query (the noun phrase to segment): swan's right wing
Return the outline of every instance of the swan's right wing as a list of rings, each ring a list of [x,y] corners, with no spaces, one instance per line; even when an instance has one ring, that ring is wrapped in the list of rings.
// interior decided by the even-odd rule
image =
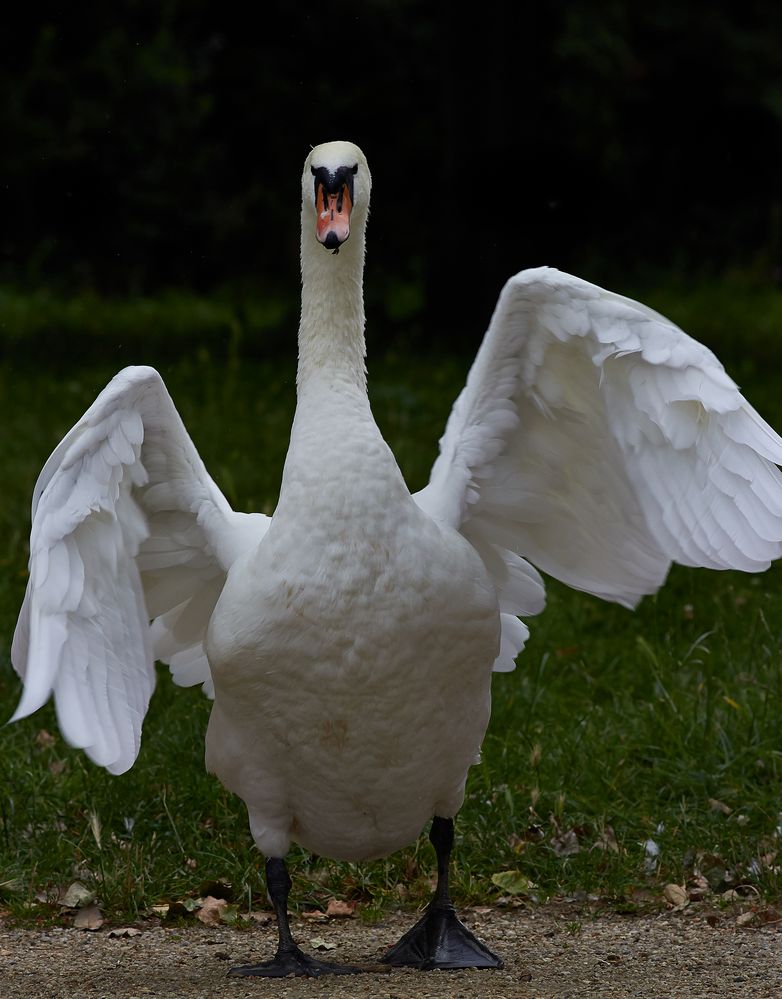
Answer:
[[[203,646],[207,625],[231,564],[244,551],[258,543],[268,524],[266,516],[235,514],[207,472],[157,371],[131,366],[118,374],[54,451],[41,472],[33,494],[29,581],[12,646],[12,661],[25,686],[14,720],[31,714],[53,694],[63,737],[115,774],[129,769],[138,753],[142,723],[154,685],[154,658],[169,661],[177,683],[203,683],[209,693],[211,680]]]
[[[514,565],[517,577],[530,576],[524,558],[570,586],[631,607],[662,584],[673,561],[686,565],[761,571],[782,553],[782,440],[745,400],[714,354],[648,307],[548,267],[521,272],[507,282],[466,384],[452,410],[428,486],[415,498],[433,517],[460,530],[485,557],[502,596],[503,565]],[[534,613],[517,582],[507,608],[511,614]],[[514,640],[518,651],[525,636],[519,630]]]

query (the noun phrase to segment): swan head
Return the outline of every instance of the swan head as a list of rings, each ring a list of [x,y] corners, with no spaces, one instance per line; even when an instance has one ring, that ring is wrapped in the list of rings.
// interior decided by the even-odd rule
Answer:
[[[315,146],[305,161],[302,183],[304,235],[308,228],[323,249],[337,253],[349,237],[352,225],[363,224],[368,213],[371,179],[366,159],[360,148],[351,142],[334,141]]]

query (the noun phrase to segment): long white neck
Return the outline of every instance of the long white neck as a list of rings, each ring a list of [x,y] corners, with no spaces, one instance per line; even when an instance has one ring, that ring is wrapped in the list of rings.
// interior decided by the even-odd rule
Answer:
[[[313,387],[328,385],[338,388],[352,388],[366,394],[363,284],[363,274],[365,245],[363,220],[357,218],[349,238],[341,247],[338,254],[333,254],[317,242],[310,211],[302,216],[301,253],[302,290],[297,383],[300,401]]]

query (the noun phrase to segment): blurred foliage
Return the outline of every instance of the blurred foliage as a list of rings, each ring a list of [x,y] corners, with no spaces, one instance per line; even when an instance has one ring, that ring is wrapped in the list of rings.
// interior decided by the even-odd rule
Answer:
[[[477,17],[454,17],[453,9],[416,0],[370,0],[360,5],[291,4],[274,0],[250,9],[198,0],[121,0],[112,5],[30,5],[19,9],[0,39],[0,129],[2,141],[0,280],[13,286],[91,289],[114,295],[150,295],[171,287],[189,287],[199,294],[248,288],[296,302],[298,287],[298,177],[308,145],[336,137],[355,138],[369,155],[375,186],[369,265],[373,300],[393,329],[437,316],[436,336],[457,338],[464,327],[483,329],[502,281],[519,268],[547,263],[604,283],[644,273],[716,274],[732,266],[752,267],[765,280],[778,279],[782,255],[782,201],[779,166],[782,147],[782,86],[779,71],[782,7],[767,0],[680,5],[560,0],[538,5],[484,2]]]

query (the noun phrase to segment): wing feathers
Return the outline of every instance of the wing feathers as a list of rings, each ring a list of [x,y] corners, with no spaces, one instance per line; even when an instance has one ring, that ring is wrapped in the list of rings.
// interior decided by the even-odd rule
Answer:
[[[452,409],[428,486],[417,497],[424,510],[463,532],[477,547],[501,591],[503,562],[489,556],[486,546],[523,556],[569,585],[630,606],[662,585],[672,560],[689,565],[761,571],[782,552],[782,440],[751,407],[712,352],[647,307],[550,268],[522,271],[506,284],[464,389]]]
[[[205,470],[158,374],[152,368],[128,368],[118,374],[54,451],[41,472],[34,491],[29,583],[12,645],[12,662],[26,683],[14,720],[28,715],[42,705],[53,691],[60,725],[66,739],[115,774],[129,769],[138,753],[142,723],[155,682],[151,618],[159,617],[155,636],[173,660],[184,650],[191,673],[211,688],[203,647],[206,627],[232,558],[251,542],[246,518],[238,520]],[[256,543],[269,521],[258,516],[251,521]]]

